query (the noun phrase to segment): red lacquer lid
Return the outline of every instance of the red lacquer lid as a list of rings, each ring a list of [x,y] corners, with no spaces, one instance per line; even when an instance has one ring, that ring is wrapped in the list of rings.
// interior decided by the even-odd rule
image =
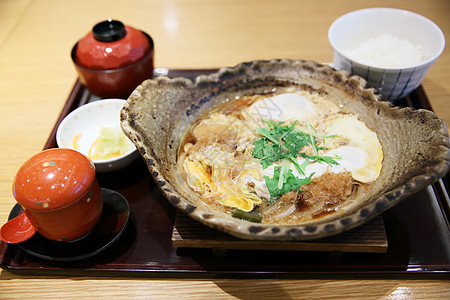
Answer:
[[[97,24],[93,28],[83,39],[78,42],[76,52],[76,62],[80,65],[87,68],[98,70],[108,70],[128,66],[142,58],[151,50],[148,38],[140,31],[129,26],[125,26],[122,22],[114,20],[108,20]]]
[[[55,148],[40,152],[28,160],[19,170],[15,177],[13,184],[13,194],[18,203],[27,209],[42,210],[50,210],[65,207],[75,202],[89,191],[92,185],[95,181],[95,166],[86,156],[74,150]]]

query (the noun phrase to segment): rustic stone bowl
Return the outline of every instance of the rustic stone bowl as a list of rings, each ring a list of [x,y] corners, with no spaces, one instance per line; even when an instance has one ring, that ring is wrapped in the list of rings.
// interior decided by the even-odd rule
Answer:
[[[215,74],[198,76],[194,83],[190,79],[161,77],[143,82],[130,96],[121,113],[121,124],[124,131],[135,144],[147,164],[151,174],[167,199],[180,210],[194,219],[212,228],[220,230],[239,238],[255,240],[276,240],[281,241],[313,239],[333,235],[355,227],[373,218],[407,197],[439,179],[448,172],[450,157],[450,142],[445,124],[432,111],[393,107],[390,102],[380,101],[374,90],[365,88],[366,81],[345,71],[337,71],[328,66],[309,61],[297,60],[273,60],[269,61],[257,61],[241,64],[233,68],[224,68]],[[381,173],[373,187],[344,211],[306,224],[298,225],[275,225],[251,223],[211,209],[195,195],[177,172],[177,154],[183,138],[193,122],[206,115],[211,108],[225,101],[232,101],[238,96],[269,92],[273,89],[287,86],[319,90],[335,101],[350,107],[370,128],[374,128],[383,147],[384,159]]]

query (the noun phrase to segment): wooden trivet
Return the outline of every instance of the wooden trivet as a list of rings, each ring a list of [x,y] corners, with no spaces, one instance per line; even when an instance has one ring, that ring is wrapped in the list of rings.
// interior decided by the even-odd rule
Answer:
[[[273,250],[296,251],[313,251],[336,252],[354,252],[383,253],[387,252],[388,244],[382,216],[379,216],[360,226],[349,231],[344,232],[334,236],[308,241],[285,242],[271,241],[258,241],[242,240],[234,237],[227,234],[210,228],[194,220],[181,212],[177,211],[174,228],[172,234],[172,240],[173,246],[181,248],[200,248],[223,249],[254,250]]]

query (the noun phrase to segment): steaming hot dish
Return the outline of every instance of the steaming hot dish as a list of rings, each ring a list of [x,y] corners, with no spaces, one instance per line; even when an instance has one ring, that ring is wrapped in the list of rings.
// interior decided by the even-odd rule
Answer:
[[[161,77],[144,81],[130,96],[121,112],[121,126],[127,136],[137,147],[162,194],[181,212],[205,225],[236,237],[251,240],[292,241],[309,240],[334,235],[361,225],[447,174],[450,163],[450,156],[447,126],[430,110],[396,107],[381,98],[374,89],[366,88],[363,78],[312,61],[283,59],[279,60],[245,62],[234,67],[226,67],[208,75],[200,75],[194,79]]]
[[[358,194],[367,190],[378,177],[382,168],[383,154],[381,145],[375,132],[344,106],[327,99],[325,95],[317,91],[286,89],[276,89],[272,94],[247,96],[232,100],[212,111],[204,118],[199,120],[192,126],[180,148],[177,167],[190,188],[204,202],[213,209],[228,213],[238,218],[256,222],[275,224],[299,224],[318,219],[349,207]]]

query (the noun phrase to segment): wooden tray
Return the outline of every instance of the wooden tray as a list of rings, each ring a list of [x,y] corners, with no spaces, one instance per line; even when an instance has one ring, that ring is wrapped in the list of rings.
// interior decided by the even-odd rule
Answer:
[[[449,176],[406,199],[382,215],[388,244],[387,251],[381,253],[361,252],[311,251],[316,249],[302,249],[306,251],[249,250],[231,249],[226,253],[208,248],[178,248],[173,246],[172,239],[176,210],[162,195],[150,176],[146,166],[140,159],[133,164],[122,170],[113,173],[97,174],[102,187],[116,190],[126,197],[129,202],[131,211],[131,219],[123,235],[108,249],[90,258],[78,261],[64,262],[50,261],[34,257],[26,253],[17,246],[0,243],[0,266],[4,269],[18,274],[35,275],[98,276],[185,277],[237,277],[241,276],[289,278],[322,276],[333,277],[352,276],[357,273],[359,277],[390,276],[401,276],[409,278],[417,276],[448,276],[450,272],[450,251],[449,198],[448,194]],[[64,117],[75,108],[95,98],[77,81],[46,143],[44,148],[56,147],[56,128]],[[400,100],[397,104],[432,109],[423,90],[420,86],[408,97]],[[192,78],[200,74],[209,73],[216,70],[174,70],[156,69],[158,75],[167,73],[170,77],[183,76]],[[324,241],[317,240],[309,243],[319,244]]]
[[[208,248],[217,253],[224,255],[229,249],[248,250],[304,251],[338,252],[354,252],[385,253],[388,248],[388,243],[382,216],[377,217],[362,225],[349,231],[330,237],[318,239],[311,241],[286,242],[268,241],[252,241],[239,239],[222,232],[212,229],[194,220],[181,212],[177,211],[175,219],[175,223],[172,235],[172,243],[174,247],[189,248]]]

